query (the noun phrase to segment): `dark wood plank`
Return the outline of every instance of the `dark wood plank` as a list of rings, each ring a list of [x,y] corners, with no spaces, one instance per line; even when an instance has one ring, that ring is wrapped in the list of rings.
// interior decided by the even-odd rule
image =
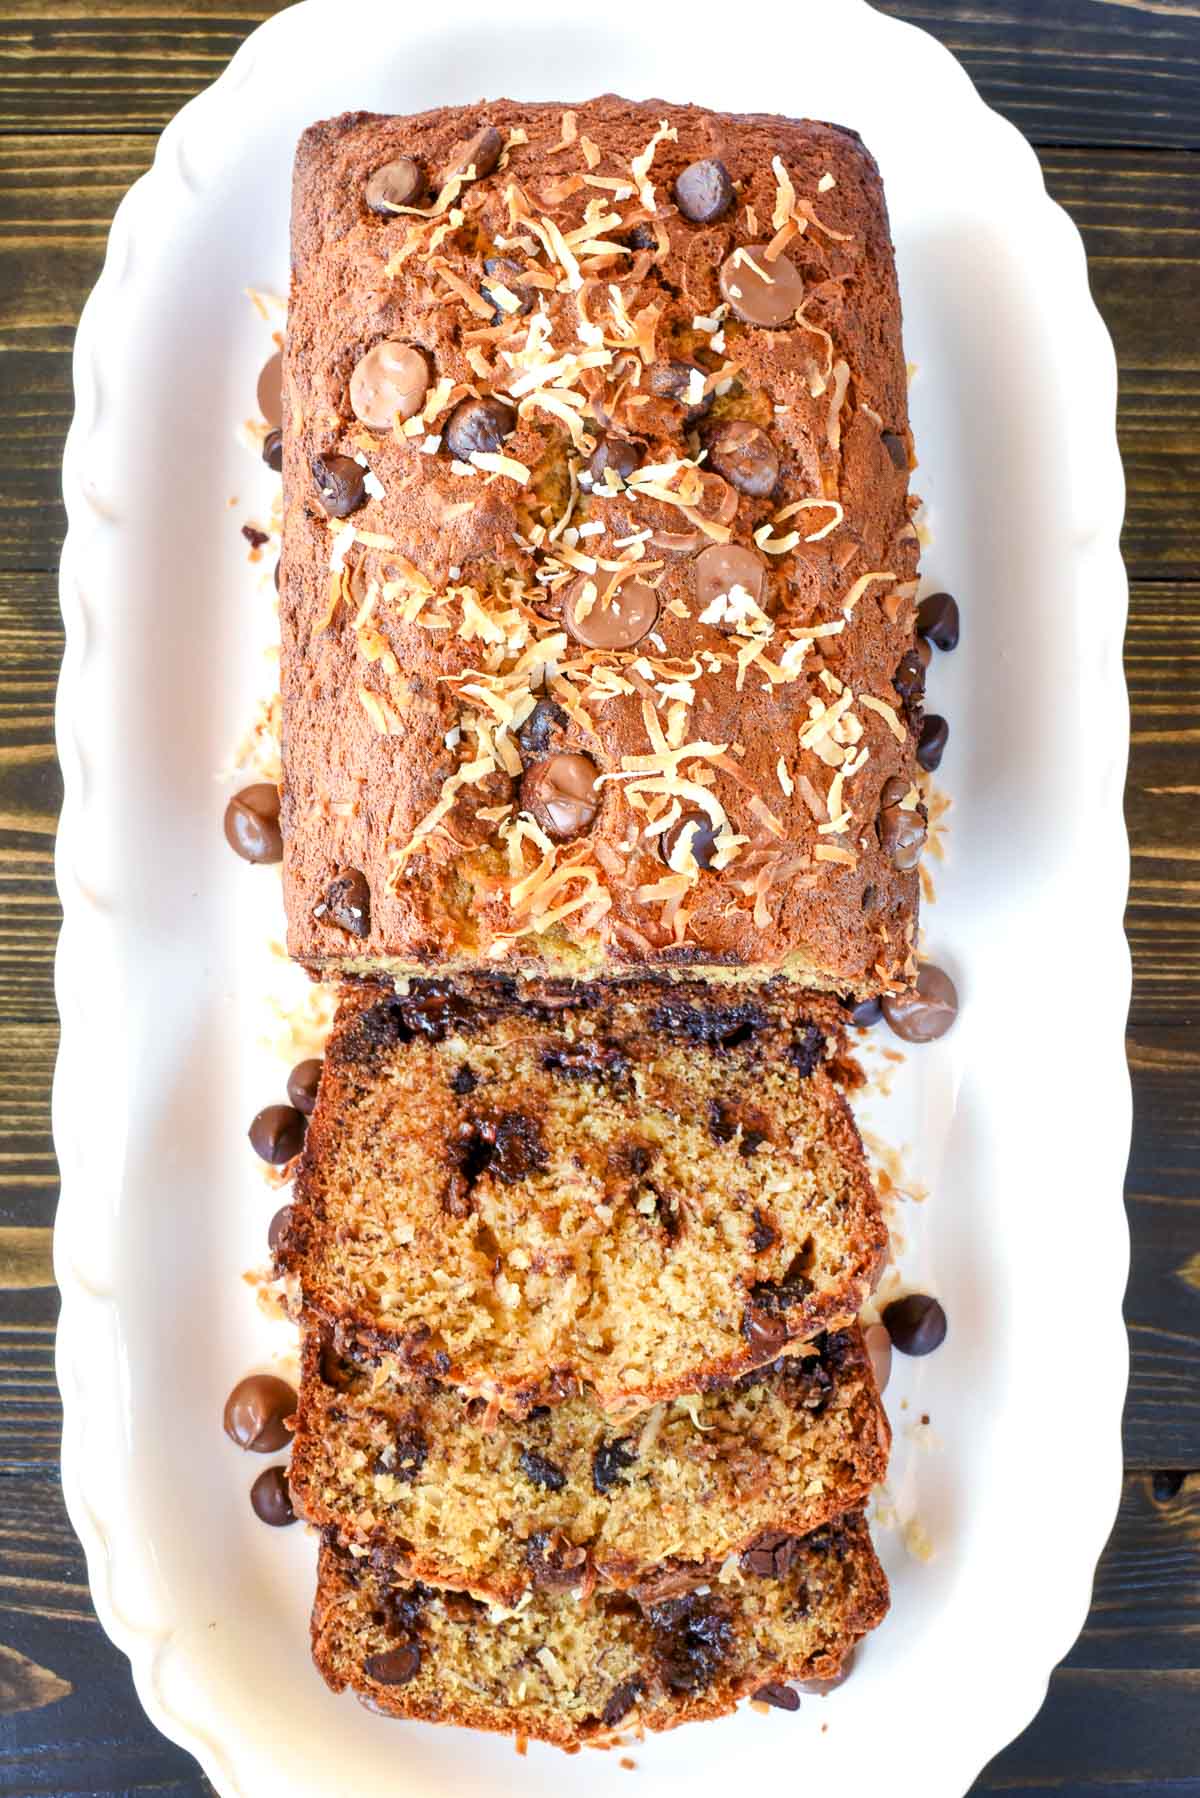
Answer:
[[[1123,371],[1119,423],[1130,491],[1123,549],[1134,578],[1200,576],[1200,381],[1194,352],[1200,303],[1200,160],[1177,153],[1049,151],[1044,160],[1050,190],[1075,217],[1085,235],[1096,299],[1114,335]],[[0,137],[0,352],[7,352],[11,378],[0,390],[0,569],[49,569],[56,566],[63,526],[59,487],[61,445],[71,414],[70,353],[75,319],[100,267],[108,224],[118,197],[148,164],[150,144],[139,137]]]
[[[1189,0],[995,0],[985,6],[965,0],[880,0],[880,9],[927,29],[959,57],[987,100],[1038,143],[1200,145],[1200,33]],[[192,0],[173,9],[136,0],[107,0],[92,6],[77,0],[10,0],[0,27],[0,130],[39,129],[52,117],[60,130],[160,129],[188,98],[216,77],[251,27],[282,8],[275,0]]]

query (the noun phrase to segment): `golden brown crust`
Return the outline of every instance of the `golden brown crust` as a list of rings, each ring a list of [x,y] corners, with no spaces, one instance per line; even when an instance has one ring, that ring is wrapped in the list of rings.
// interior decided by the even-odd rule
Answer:
[[[854,1644],[881,1621],[888,1607],[888,1589],[862,1517],[851,1515],[803,1540],[791,1539],[775,1579],[744,1574],[726,1586],[643,1607],[619,1595],[596,1594],[585,1608],[570,1597],[542,1595],[516,1614],[495,1622],[460,1596],[400,1585],[370,1560],[357,1561],[325,1538],[311,1631],[315,1663],[334,1692],[350,1687],[377,1712],[543,1740],[572,1751],[583,1745],[605,1745],[626,1730],[660,1730],[725,1714],[767,1682],[836,1678]],[[385,1683],[366,1669],[399,1650],[405,1683]]]
[[[875,822],[886,781],[911,782],[920,699],[895,672],[912,643],[917,545],[908,496],[909,433],[898,298],[881,183],[855,134],[828,125],[603,97],[572,109],[505,102],[398,118],[351,113],[308,130],[297,153],[286,379],[282,588],[285,882],[291,951],[313,968],[452,971],[495,966],[584,977],[680,968],[732,977],[775,969],[804,984],[861,992],[902,983],[912,958],[918,874],[896,870],[879,843]],[[644,490],[597,498],[577,482],[601,418],[639,443],[643,465],[694,461],[721,420],[752,421],[770,436],[781,470],[770,494],[736,493],[728,531],[766,567],[769,620],[700,619],[695,555],[626,539],[698,528],[663,493],[687,491],[697,476],[679,466]],[[520,420],[501,452],[531,473],[457,472],[445,447],[425,454],[463,393],[506,394],[533,370],[530,330],[546,332],[544,357],[598,353],[598,365],[568,370],[546,403],[519,392]],[[660,603],[657,632],[627,651],[591,652],[561,636],[561,598],[593,556],[615,563],[640,552]],[[764,330],[718,315],[718,267],[733,248],[770,240],[777,207],[804,287],[805,322]],[[447,405],[406,433],[371,431],[350,414],[349,378],[360,356],[385,338],[422,348]],[[435,189],[457,143],[487,121],[509,142],[499,169],[452,195],[435,218],[370,212],[363,185],[380,163],[411,155]],[[594,826],[564,843],[516,825],[517,807],[533,803],[521,766],[553,751],[584,752],[605,775]],[[383,490],[347,520],[376,542],[335,535],[315,493],[312,459],[361,455]],[[714,224],[692,224],[673,202],[673,180],[689,162],[716,156],[729,167],[737,204]],[[709,807],[723,868],[666,867],[655,826],[698,804]],[[331,879],[356,869],[370,894],[364,935],[342,928],[325,902]],[[688,421],[692,392],[672,398],[670,366],[682,362],[717,380],[699,436]],[[557,705],[540,750],[516,746],[546,660]],[[591,241],[608,245],[642,227],[652,248],[560,251],[596,201]],[[490,279],[534,311],[492,315],[480,292]],[[762,530],[773,545],[800,530],[785,554],[754,547]],[[575,486],[571,523],[550,539]],[[661,119],[671,129],[640,168]],[[517,272],[484,271],[497,256]]]
[[[723,1563],[768,1535],[805,1535],[841,1513],[859,1507],[886,1471],[890,1434],[859,1329],[840,1332],[726,1389],[659,1408],[619,1425],[584,1397],[570,1399],[521,1421],[488,1417],[483,1406],[433,1382],[413,1382],[392,1358],[357,1364],[335,1356],[326,1332],[307,1327],[289,1477],[295,1507],[313,1524],[334,1529],[343,1545],[386,1551],[398,1576],[461,1589],[510,1607],[539,1582],[546,1540],[570,1541],[579,1586],[609,1585],[645,1595],[686,1590],[718,1576]]]
[[[330,1326],[338,1347],[355,1356],[383,1352],[515,1414],[587,1386],[604,1408],[631,1410],[732,1380],[821,1331],[851,1325],[881,1268],[887,1237],[857,1131],[844,1099],[821,1064],[824,1035],[777,992],[732,997],[703,987],[587,989],[553,995],[554,1004],[503,994],[468,1000],[443,988],[416,986],[406,997],[366,985],[345,996],[330,1041],[280,1257],[310,1315]]]

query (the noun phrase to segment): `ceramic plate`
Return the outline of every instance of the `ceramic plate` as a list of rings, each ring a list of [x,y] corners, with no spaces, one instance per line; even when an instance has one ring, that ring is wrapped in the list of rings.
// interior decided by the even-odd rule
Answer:
[[[383,1720],[326,1691],[309,1664],[306,1636],[316,1542],[302,1530],[264,1530],[246,1503],[254,1466],[221,1436],[221,1405],[233,1380],[290,1352],[286,1327],[264,1315],[244,1274],[261,1265],[272,1198],[244,1138],[250,1115],[283,1092],[268,995],[288,1004],[303,985],[265,946],[282,928],[276,874],[236,862],[220,835],[230,751],[269,678],[261,653],[271,609],[238,527],[269,510],[273,479],[236,439],[270,335],[244,294],[286,282],[290,157],[304,125],[346,108],[404,111],[491,95],[573,100],[607,88],[639,97],[829,118],[858,128],[882,165],[897,244],[926,520],[925,589],[949,588],[964,608],[963,645],[931,668],[931,703],[953,726],[940,780],[953,799],[925,947],[958,981],[964,1010],[944,1041],[887,1065],[892,1091],[866,1103],[866,1127],[900,1149],[909,1196],[895,1207],[904,1279],[942,1297],[951,1333],[936,1356],[898,1363],[887,1400],[897,1434],[893,1474],[877,1537],[893,1585],[893,1610],[842,1689],[794,1714],[751,1714],[649,1740],[630,1751],[660,1798],[793,1784],[863,1794],[878,1784],[950,1798],[1035,1714],[1052,1667],[1077,1634],[1119,1491],[1127,1242],[1121,1195],[1131,1106],[1122,1045],[1130,975],[1121,926],[1128,867],[1120,804],[1129,731],[1120,657],[1125,609],[1113,351],[1090,298],[1079,236],[1045,193],[1035,156],[933,40],[852,0],[794,0],[730,31],[728,8],[697,0],[687,8],[566,17],[547,0],[418,9],[379,0],[307,0],[268,21],[164,133],[153,168],[123,202],[75,350],[77,408],[64,467],[70,531],[61,571],[68,644],[57,713],[66,791],[57,867],[65,918],[57,969],[63,1032],[53,1111],[64,1185],[56,1237],[66,1493],[103,1625],[126,1653],[153,1722],[196,1755],[225,1798],[557,1794],[567,1770],[557,1751]],[[616,1755],[585,1752],[567,1774],[579,1798],[623,1788]]]

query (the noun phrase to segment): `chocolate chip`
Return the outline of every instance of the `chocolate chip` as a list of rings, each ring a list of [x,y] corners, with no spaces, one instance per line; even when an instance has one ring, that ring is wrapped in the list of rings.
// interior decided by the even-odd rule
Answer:
[[[859,1028],[870,1028],[880,1021],[883,1014],[880,999],[876,996],[856,1000],[853,996],[842,997],[840,1002],[849,1015],[850,1021]]]
[[[468,1095],[476,1089],[479,1084],[479,1078],[469,1064],[463,1063],[455,1071],[451,1077],[450,1082],[451,1089],[460,1096]]]
[[[289,1074],[287,1082],[288,1097],[295,1108],[306,1116],[312,1115],[315,1105],[324,1062],[319,1058],[312,1058],[297,1064]]]
[[[622,234],[617,234],[615,240],[623,243],[629,248],[635,250],[658,250],[658,235],[648,223],[642,222]]]
[[[778,1230],[766,1220],[756,1206],[753,1212],[753,1229],[751,1235],[751,1245],[755,1255],[764,1253],[780,1240]]]
[[[922,1357],[936,1350],[944,1341],[947,1331],[947,1318],[942,1306],[935,1298],[922,1294],[912,1294],[888,1304],[882,1312],[882,1321],[893,1346],[903,1354],[914,1357]]]
[[[257,383],[256,395],[259,412],[269,427],[279,427],[282,422],[282,352],[276,352],[269,359],[260,372]]]
[[[374,431],[390,431],[398,418],[402,421],[413,417],[424,405],[430,379],[429,365],[421,351],[406,342],[390,339],[377,343],[359,359],[351,375],[349,389],[351,407],[356,417]]]
[[[340,454],[312,458],[311,469],[319,500],[328,516],[344,519],[363,506],[367,497],[364,483],[365,469],[351,458]]]
[[[567,840],[590,829],[599,811],[600,795],[596,785],[598,771],[594,762],[586,755],[566,752],[552,755],[534,764],[527,770],[521,783],[520,802],[522,810],[529,812],[548,835],[558,840]]]
[[[953,650],[959,642],[960,630],[960,615],[957,601],[947,592],[938,592],[923,599],[918,606],[916,626],[918,633],[944,651]]]
[[[250,524],[244,524],[241,528],[241,533],[251,546],[252,550],[257,550],[268,542],[269,538],[267,533]]]
[[[925,667],[915,649],[911,649],[903,655],[892,676],[892,684],[903,703],[906,714],[914,726],[919,725],[925,687]]]
[[[863,1332],[864,1345],[870,1359],[877,1389],[881,1395],[889,1384],[892,1362],[892,1340],[886,1327],[881,1322],[867,1325]]]
[[[535,291],[522,283],[522,278],[526,272],[521,263],[507,257],[491,257],[484,260],[485,273],[495,278],[493,287],[481,282],[481,293],[494,308],[493,324],[501,324],[506,318],[525,316],[531,311],[535,302]],[[501,305],[493,288],[502,288],[519,302],[516,310]]]
[[[676,203],[685,218],[699,224],[713,223],[725,214],[733,202],[733,186],[728,170],[720,160],[712,158],[695,161],[685,167],[676,180],[674,191]]]
[[[567,1483],[566,1476],[555,1464],[534,1450],[522,1448],[518,1458],[518,1465],[521,1471],[534,1484],[540,1488],[554,1492],[561,1491]]]
[[[327,886],[323,899],[312,908],[312,916],[319,921],[324,921],[360,939],[370,934],[370,890],[366,878],[358,869],[347,869],[336,875]]]
[[[630,440],[613,436],[605,436],[599,443],[589,459],[588,470],[593,479],[594,490],[602,494],[610,489],[610,484],[604,479],[606,470],[612,470],[621,483],[625,483],[640,464],[639,448]]]
[[[538,1532],[530,1536],[525,1547],[526,1560],[534,1586],[550,1590],[567,1590],[579,1585],[585,1577],[588,1557],[586,1548],[577,1545],[561,1530],[554,1529]]]
[[[281,561],[277,560],[275,565],[273,578],[276,592],[280,592]]]
[[[286,1238],[293,1221],[294,1211],[292,1205],[284,1205],[273,1214],[268,1227],[267,1238],[268,1247],[272,1254],[276,1253]]]
[[[592,1460],[592,1482],[594,1491],[601,1496],[607,1495],[615,1486],[626,1483],[625,1474],[635,1465],[637,1458],[635,1450],[631,1447],[632,1437],[624,1437],[601,1442],[594,1452]]]
[[[462,1123],[448,1149],[455,1169],[451,1176],[446,1205],[452,1217],[464,1217],[469,1215],[472,1189],[485,1171],[511,1185],[545,1169],[548,1158],[537,1120],[523,1113],[508,1110],[494,1119],[468,1119]]]
[[[224,813],[224,832],[227,843],[240,858],[252,864],[273,864],[282,860],[283,846],[280,824],[280,798],[278,788],[271,783],[257,783],[243,789],[231,798]]]
[[[923,719],[916,757],[920,766],[931,773],[939,767],[948,739],[948,723],[944,717],[934,714],[926,714]]]
[[[424,179],[418,164],[409,157],[399,157],[375,170],[364,185],[364,198],[369,210],[387,216],[400,207],[418,205],[424,189]]]
[[[624,581],[613,590],[604,582],[584,574],[569,587],[562,603],[562,619],[570,637],[587,647],[610,650],[631,648],[649,634],[657,621],[659,609],[658,594],[648,583],[633,578]]]
[[[564,729],[568,722],[567,713],[552,700],[544,697],[539,699],[528,716],[517,730],[517,742],[523,757],[527,759],[543,756],[548,748],[554,731]]]
[[[628,1058],[615,1046],[593,1038],[588,1038],[574,1044],[565,1044],[544,1050],[541,1057],[541,1065],[544,1070],[573,1078],[580,1078],[619,1080],[629,1072]]]
[[[909,455],[908,446],[904,438],[898,434],[890,431],[884,431],[881,435],[881,440],[896,468],[906,474],[909,470]]]
[[[776,1354],[790,1341],[792,1333],[786,1317],[765,1312],[750,1304],[744,1310],[741,1328],[742,1334],[752,1351],[759,1357],[768,1358]]]
[[[648,1614],[654,1637],[655,1654],[665,1683],[675,1692],[695,1695],[711,1684],[733,1645],[733,1629],[728,1618],[712,1597],[692,1592],[651,1607]]]
[[[248,1130],[249,1140],[256,1153],[265,1161],[273,1165],[283,1165],[292,1160],[303,1147],[306,1124],[304,1116],[292,1106],[277,1104],[266,1107],[255,1116]]]
[[[699,868],[706,870],[711,868],[716,851],[716,830],[708,816],[704,812],[688,810],[676,822],[659,836],[659,852],[664,862],[676,871],[683,871],[687,866],[690,856]]]
[[[504,146],[504,141],[498,129],[491,125],[485,125],[457,147],[446,169],[446,179],[458,175],[468,179],[481,179],[491,174],[497,166]]]
[[[884,786],[877,823],[877,833],[882,851],[898,871],[908,872],[917,866],[926,837],[926,821],[922,812],[915,808],[906,809],[901,802],[908,795],[908,785],[903,779],[890,779]]]
[[[643,1687],[641,1680],[632,1679],[619,1684],[614,1690],[605,1705],[600,1720],[604,1727],[612,1728],[619,1724],[631,1711],[642,1695]]]
[[[780,467],[779,458],[767,433],[755,425],[742,421],[733,421],[721,426],[708,440],[708,463],[739,492],[754,497],[765,497],[772,493],[778,481]]]
[[[932,657],[932,649],[928,640],[923,637],[918,636],[915,641],[914,646],[924,669],[928,671]]]
[[[459,403],[450,415],[444,429],[444,441],[451,456],[465,463],[473,453],[494,453],[499,451],[506,437],[515,430],[517,421],[514,411],[499,399],[489,398],[469,398]]]
[[[387,1474],[404,1484],[412,1484],[417,1480],[425,1464],[428,1453],[428,1443],[423,1431],[416,1425],[402,1424],[397,1428],[393,1441],[384,1448],[373,1471]]]
[[[694,388],[693,376],[698,374],[700,381],[694,385],[696,393],[707,378],[705,370],[694,362],[682,359],[674,359],[652,365],[647,376],[647,385],[650,391],[659,397],[672,400],[684,407],[684,420],[686,424],[694,423],[712,408],[713,395],[709,392],[694,400],[691,396]]]
[[[510,804],[515,784],[512,777],[502,768],[493,768],[476,782],[460,790],[442,821],[442,828],[463,848],[478,848],[495,836],[498,820],[481,814]]]
[[[930,963],[923,963],[920,968],[915,986],[901,993],[885,995],[882,1000],[883,1013],[892,1031],[903,1040],[914,1044],[930,1042],[939,1038],[951,1028],[957,1015],[958,999],[954,983],[944,971]]]
[[[823,1697],[839,1687],[848,1679],[853,1668],[854,1651],[852,1647],[846,1654],[837,1673],[829,1678],[815,1678],[796,1682],[799,1691],[805,1695]]]
[[[782,253],[770,260],[767,256],[768,245],[760,244],[736,248],[721,266],[719,280],[722,295],[740,319],[755,327],[775,327],[790,323],[804,299],[804,282],[795,265]]]
[[[650,1017],[650,1029],[673,1039],[681,1039],[716,1050],[726,1051],[751,1044],[759,1031],[767,1025],[767,1015],[761,1007],[751,1002],[724,1005],[712,1003],[701,1006],[670,1000],[656,1006]]]
[[[720,600],[719,615],[712,621],[717,629],[745,629],[744,603],[732,591],[739,587],[762,610],[767,568],[760,557],[742,544],[712,544],[696,557],[694,565],[695,595],[697,606],[702,614]]]
[[[226,1434],[237,1446],[255,1453],[276,1453],[292,1440],[292,1431],[283,1420],[293,1417],[297,1401],[294,1389],[277,1376],[256,1373],[240,1381],[231,1392],[224,1407],[223,1426]]]
[[[264,1470],[254,1481],[250,1490],[250,1503],[257,1517],[270,1527],[285,1527],[297,1521],[297,1516],[293,1507],[285,1470],[277,1466]]]
[[[282,430],[278,427],[274,427],[266,434],[262,449],[262,460],[273,472],[281,473],[283,462],[283,441]]]
[[[755,1577],[779,1579],[785,1578],[795,1561],[801,1546],[801,1539],[789,1533],[777,1531],[766,1531],[741,1555],[741,1568]]]
[[[392,1686],[409,1684],[419,1674],[421,1666],[421,1651],[418,1643],[413,1641],[365,1659],[363,1668],[364,1674],[376,1683]]]
[[[824,1033],[816,1026],[811,1024],[798,1027],[788,1046],[786,1057],[802,1079],[809,1077],[823,1058],[826,1046]]]
[[[752,1695],[753,1701],[763,1703],[788,1712],[797,1712],[800,1707],[800,1697],[798,1692],[790,1686],[772,1682],[756,1690]]]

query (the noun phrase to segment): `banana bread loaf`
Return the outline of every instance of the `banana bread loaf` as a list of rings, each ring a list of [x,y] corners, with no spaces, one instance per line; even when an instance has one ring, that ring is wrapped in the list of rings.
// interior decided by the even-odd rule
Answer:
[[[583,1395],[537,1409],[523,1421],[487,1419],[483,1404],[429,1381],[412,1381],[393,1356],[356,1361],[336,1355],[326,1331],[307,1328],[289,1478],[295,1506],[311,1523],[334,1528],[344,1545],[385,1548],[398,1575],[462,1589],[509,1606],[547,1578],[589,1590],[596,1582],[660,1597],[716,1577],[728,1556],[812,1530],[843,1512],[859,1508],[886,1471],[890,1434],[859,1329],[837,1332],[726,1388],[665,1403],[621,1426]]]
[[[497,1616],[468,1595],[399,1582],[379,1556],[354,1557],[326,1536],[322,1545],[311,1637],[316,1665],[335,1692],[350,1687],[377,1712],[541,1739],[570,1750],[643,1727],[658,1731],[729,1712],[742,1697],[791,1679],[836,1679],[847,1654],[887,1614],[887,1585],[861,1516],[849,1515],[805,1538],[782,1538],[771,1555],[747,1555],[724,1581],[642,1605],[626,1594],[597,1591],[584,1605],[568,1593],[540,1592],[516,1611]]]
[[[284,876],[291,952],[315,971],[430,973],[491,969],[580,977],[686,969],[729,981],[774,970],[804,985],[863,995],[903,984],[911,972],[924,822],[913,778],[924,674],[913,636],[918,545],[908,488],[912,458],[896,279],[880,175],[856,134],[830,125],[604,97],[570,109],[506,101],[395,118],[351,112],[305,132],[294,171],[292,283],[285,356],[282,630]]]
[[[403,995],[366,984],[346,994],[335,1022],[277,1261],[292,1279],[292,1301],[333,1328],[336,1345],[352,1355],[382,1353],[515,1413],[588,1386],[603,1408],[635,1409],[724,1381],[776,1359],[788,1344],[852,1322],[883,1265],[887,1234],[848,1106],[822,1063],[825,1034],[799,1012],[792,988],[738,997],[694,985],[652,989],[589,983],[529,998],[507,989],[471,995],[420,985]]]

